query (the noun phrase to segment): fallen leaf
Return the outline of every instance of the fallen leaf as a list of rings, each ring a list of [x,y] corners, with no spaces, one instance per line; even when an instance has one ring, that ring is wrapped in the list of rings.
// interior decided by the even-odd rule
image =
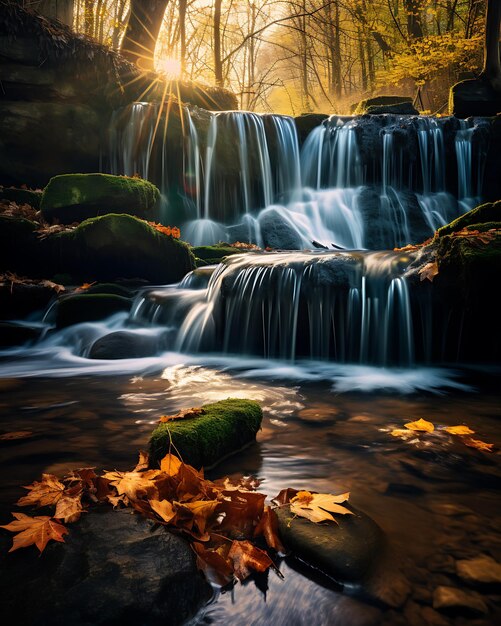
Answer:
[[[156,500],[149,500],[149,503],[153,511],[164,521],[168,523],[176,516],[176,511],[168,500],[164,500],[160,501]]]
[[[348,514],[352,515],[353,512],[339,504],[349,499],[349,493],[345,493],[337,496],[330,494],[318,494],[305,491],[300,491],[290,502],[290,509],[293,514],[306,518],[313,522],[318,523],[324,521],[333,521],[337,523],[336,519],[330,513],[334,513],[343,515]]]
[[[421,418],[418,420],[413,422],[409,422],[404,424],[405,428],[413,431],[433,432],[435,428],[432,423]]]
[[[77,496],[68,496],[64,495],[57,503],[54,518],[60,519],[66,523],[71,523],[77,521],[80,517],[83,510],[81,499],[81,494]]]
[[[165,423],[171,421],[183,419],[188,419],[202,415],[206,412],[203,409],[198,407],[199,408],[193,408],[185,409],[180,411],[176,414],[172,415],[162,415],[159,420],[161,423]]]
[[[395,429],[390,432],[391,436],[398,437],[405,439],[415,436],[413,431],[408,429]]]
[[[192,513],[194,517],[194,522],[202,535],[205,533],[207,525],[214,514],[216,509],[220,503],[217,499],[212,501],[197,501],[183,504],[182,506],[188,508]]]
[[[194,542],[192,546],[197,556],[197,565],[199,569],[203,571],[209,581],[224,586],[233,580],[233,569],[232,562],[224,555],[222,550],[207,549],[202,543]]]
[[[435,262],[431,262],[426,264],[419,270],[420,280],[428,279],[432,283],[434,278],[439,272],[438,264],[435,260]]]
[[[474,448],[480,451],[487,452],[493,452],[494,444],[484,442],[480,440],[474,439],[470,437],[462,437],[462,441],[466,446]]]
[[[12,515],[16,519],[9,524],[0,527],[18,534],[13,537],[13,544],[9,552],[12,552],[18,549],[35,544],[41,553],[51,539],[60,542],[64,542],[63,535],[69,532],[67,528],[55,520],[47,516],[43,516],[31,517],[22,513],[17,513],[13,512]]]
[[[290,500],[298,494],[298,490],[291,488],[285,488],[287,489],[282,489],[279,493],[272,501],[279,506],[290,502]]]
[[[175,476],[178,472],[182,464],[178,457],[169,453],[163,457],[160,463],[160,467],[161,471],[171,476]]]
[[[456,425],[458,426],[453,426],[445,427],[444,430],[450,434],[463,436],[464,435],[469,435],[474,434],[475,431],[464,425]]]
[[[279,537],[278,524],[278,519],[276,513],[270,506],[266,506],[259,522],[254,532],[254,537],[262,535],[269,547],[280,553],[285,553],[286,551]]]
[[[30,492],[18,500],[17,505],[22,506],[34,506],[39,507],[55,505],[63,496],[66,486],[57,479],[57,477],[51,474],[42,474],[42,481],[36,481],[31,485],[23,487]]]
[[[227,557],[233,562],[233,568],[235,576],[241,581],[245,580],[253,571],[262,572],[266,571],[273,563],[267,553],[254,546],[251,542],[245,540],[243,541],[233,541]]]
[[[139,453],[138,463],[137,464],[133,471],[139,472],[140,471],[147,470],[149,466],[149,453],[141,450]]]
[[[105,472],[103,477],[109,480],[110,482],[117,490],[118,495],[125,494],[131,500],[139,499],[144,496],[149,497],[155,497],[157,494],[157,489],[153,480],[160,472],[157,470],[149,470],[144,472],[121,472],[117,471],[111,472]]]

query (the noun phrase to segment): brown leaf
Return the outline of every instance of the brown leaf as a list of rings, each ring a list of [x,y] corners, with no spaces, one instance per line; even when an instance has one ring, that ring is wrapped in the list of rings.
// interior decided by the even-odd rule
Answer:
[[[176,515],[176,511],[173,506],[172,503],[166,500],[159,501],[157,500],[149,500],[151,508],[163,521],[167,522],[171,522]]]
[[[270,506],[266,506],[259,522],[254,532],[254,537],[261,535],[264,536],[267,546],[280,553],[285,553],[286,551],[280,539],[278,529],[278,519],[276,513]]]
[[[188,419],[202,415],[205,413],[204,409],[198,407],[196,408],[192,408],[181,410],[175,415],[164,415],[160,417],[159,422],[163,423],[175,420]]]
[[[235,576],[241,581],[245,580],[253,571],[262,572],[266,571],[273,563],[267,553],[254,546],[250,541],[233,541],[230,550],[228,554],[228,558],[233,561],[233,567]]]
[[[145,470],[147,470],[149,466],[149,456],[148,452],[140,450],[139,453],[138,463],[137,464],[133,471],[137,472]]]
[[[55,505],[61,499],[66,488],[64,484],[59,481],[56,476],[49,474],[42,474],[42,481],[36,481],[31,485],[23,487],[29,490],[29,493],[18,500],[17,505],[22,506],[34,506],[39,507]]]
[[[219,511],[224,513],[224,519],[221,521],[220,528],[233,538],[252,537],[254,533],[255,526],[263,514],[266,495],[257,492],[239,491],[232,490],[222,492],[224,499],[221,503]]]
[[[220,502],[216,500],[210,501],[197,501],[186,503],[183,506],[188,508],[193,514],[195,523],[200,533],[203,535],[209,522],[215,520],[211,520]]]
[[[161,473],[157,470],[149,470],[142,472],[121,472],[117,471],[104,473],[103,477],[109,480],[112,485],[116,488],[119,495],[125,494],[131,500],[135,500],[144,497],[153,498],[157,496],[157,490],[153,479]]]
[[[80,517],[83,510],[81,499],[81,493],[77,496],[70,496],[64,495],[57,503],[54,518],[60,519],[66,523],[71,523],[77,521]]]
[[[462,437],[462,441],[466,446],[471,447],[483,452],[493,452],[494,444],[484,442],[480,440],[474,439],[471,437]]]
[[[193,542],[192,546],[197,556],[197,565],[199,569],[203,571],[209,581],[224,586],[233,580],[233,568],[232,563],[228,558],[224,556],[223,551],[212,549],[207,549],[201,543]]]
[[[291,488],[287,488],[281,490],[277,496],[272,501],[278,505],[288,504],[292,498],[298,494],[298,490]]]
[[[161,461],[160,466],[161,471],[171,476],[175,476],[178,472],[182,464],[179,458],[173,454],[169,453],[165,455]]]
[[[433,282],[434,278],[439,272],[438,264],[435,260],[435,262],[431,262],[426,264],[419,270],[420,280],[428,279],[431,282]]]
[[[47,516],[30,517],[22,513],[11,513],[16,519],[9,524],[0,527],[18,534],[13,537],[13,544],[9,552],[35,544],[41,553],[51,539],[60,542],[64,542],[63,535],[68,533],[67,528],[55,520]]]

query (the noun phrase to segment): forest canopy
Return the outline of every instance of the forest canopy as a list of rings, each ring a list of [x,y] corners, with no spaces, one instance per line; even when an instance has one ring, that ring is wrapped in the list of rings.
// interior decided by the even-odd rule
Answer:
[[[73,29],[121,51],[144,69],[155,69],[169,78],[219,85],[235,92],[241,109],[299,114],[317,111],[348,113],[352,104],[371,95],[397,94],[415,97],[420,109],[438,113],[446,111],[449,85],[465,78],[477,77],[481,72],[486,0],[149,0],[74,0],[73,5]]]

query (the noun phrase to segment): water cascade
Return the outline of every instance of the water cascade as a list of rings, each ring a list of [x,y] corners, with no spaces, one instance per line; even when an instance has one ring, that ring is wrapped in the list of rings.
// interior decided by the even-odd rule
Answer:
[[[197,109],[181,108],[164,120],[157,104],[136,103],[116,113],[112,121],[109,168],[115,173],[139,174],[160,184],[164,199],[163,220],[180,225],[185,238],[195,245],[241,240],[278,249],[310,249],[318,245],[355,249],[388,249],[425,240],[436,229],[475,205],[480,199],[487,138],[487,121],[480,119],[463,121],[447,118],[388,115],[353,117],[333,116],[311,130],[300,149],[295,119],[287,116],[234,111],[211,113]]]

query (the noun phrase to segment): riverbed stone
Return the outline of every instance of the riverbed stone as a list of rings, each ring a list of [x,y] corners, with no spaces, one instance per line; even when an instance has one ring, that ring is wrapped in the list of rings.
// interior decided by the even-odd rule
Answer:
[[[159,349],[159,339],[155,336],[136,333],[129,331],[116,331],[100,338],[93,343],[87,356],[92,359],[113,360],[135,358],[142,358],[155,355]]]
[[[108,511],[94,511],[85,515],[71,527],[64,544],[50,543],[41,556],[34,547],[7,555],[7,545],[12,540],[2,533],[0,579],[2,589],[10,591],[3,594],[2,611],[4,616],[16,616],[16,622],[41,626],[90,626],[108,626],[133,623],[150,625],[181,624],[189,618],[212,596],[210,588],[197,569],[194,555],[186,541],[149,521],[128,511]]]
[[[487,614],[489,610],[484,600],[480,594],[473,591],[468,591],[448,586],[438,586],[435,590],[433,596],[433,608],[438,610],[455,612],[468,611],[475,615]]]
[[[492,558],[486,555],[481,555],[473,559],[457,560],[456,565],[457,575],[466,582],[476,584],[476,583],[485,584],[501,584],[501,565]]]
[[[377,524],[370,517],[350,506],[355,515],[337,516],[338,524],[327,522],[318,524],[301,517],[294,517],[288,507],[275,509],[278,517],[280,535],[285,545],[296,556],[310,565],[319,569],[340,582],[357,582],[365,578],[373,568],[383,545],[383,533]]]
[[[156,467],[159,461],[171,448],[173,443],[184,462],[195,467],[211,467],[226,457],[237,452],[244,446],[254,441],[257,433],[260,428],[263,415],[258,403],[251,400],[229,398],[218,402],[201,406],[202,414],[189,418],[162,423],[154,430],[150,439],[150,462],[152,467]]]

